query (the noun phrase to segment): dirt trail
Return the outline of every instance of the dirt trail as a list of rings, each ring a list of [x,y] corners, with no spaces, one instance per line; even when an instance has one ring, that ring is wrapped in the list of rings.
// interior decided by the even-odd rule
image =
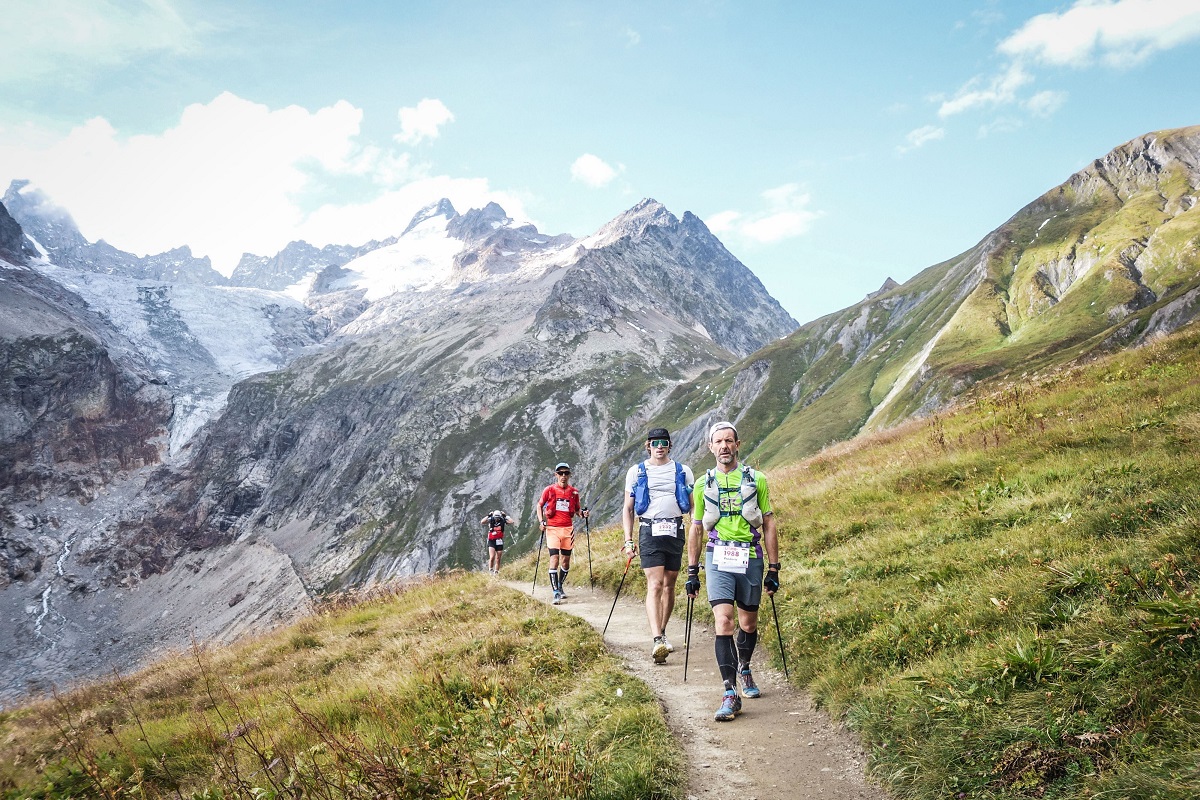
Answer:
[[[713,718],[723,690],[715,662],[712,627],[694,622],[686,684],[683,680],[685,606],[680,602],[666,632],[675,649],[664,666],[655,665],[650,656],[650,639],[642,597],[622,596],[615,608],[604,640],[610,651],[624,658],[629,672],[649,684],[665,707],[668,725],[680,737],[689,763],[688,800],[764,800],[768,798],[822,798],[886,800],[888,795],[863,777],[864,754],[854,737],[813,706],[807,696],[787,685],[782,674],[769,667],[763,648],[776,649],[762,638],[754,661],[756,680],[764,695],[756,700],[744,700],[743,711],[733,722],[717,723]],[[568,586],[569,599],[555,608],[580,617],[601,631],[612,606],[613,596],[598,588],[593,593],[585,585]],[[550,590],[538,585],[534,597],[549,604]],[[511,588],[530,594],[530,584],[509,582]],[[769,622],[759,628],[763,634],[775,636]]]

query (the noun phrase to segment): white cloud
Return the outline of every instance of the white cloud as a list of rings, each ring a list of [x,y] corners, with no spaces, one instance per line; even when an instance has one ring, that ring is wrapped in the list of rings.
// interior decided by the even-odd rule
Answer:
[[[1018,90],[1032,81],[1032,76],[1018,63],[1011,63],[1004,72],[982,85],[980,79],[976,78],[964,85],[952,99],[943,102],[938,112],[939,116],[945,118],[977,107],[1008,105],[1016,100]]]
[[[1025,90],[1034,80],[1032,65],[1084,67],[1099,63],[1112,67],[1130,67],[1160,52],[1200,39],[1200,3],[1195,0],[1076,0],[1068,10],[1033,16],[1001,42],[995,51],[1007,60],[1003,71],[989,78],[977,77],[967,82],[950,99],[940,98],[939,117],[943,119],[970,111],[996,111],[1006,108],[1022,109],[1031,117],[1049,117],[1058,111],[1068,99],[1067,92],[1046,89],[1025,97]],[[1021,122],[1002,117],[980,128],[980,136],[1020,127]],[[924,143],[912,140],[915,133],[937,130],[931,125],[910,133],[908,143],[897,148],[903,153]]]
[[[635,30],[630,27],[625,27],[624,32],[627,42],[627,47],[631,48],[637,46],[641,40],[640,34]]]
[[[203,23],[185,19],[170,0],[9,0],[0,16],[0,40],[20,50],[13,50],[0,73],[0,83],[20,84],[66,73],[77,77],[95,69],[118,67],[142,56],[162,53],[181,54],[199,49],[199,37],[206,31]]]
[[[725,210],[709,216],[705,221],[710,230],[718,236],[725,234],[762,244],[770,244],[806,234],[815,220],[821,216],[821,212],[810,210],[811,196],[803,192],[798,184],[790,183],[763,191],[761,196],[766,202],[766,207],[755,212],[748,213],[734,210]]]
[[[978,138],[982,139],[994,134],[1001,134],[1016,131],[1023,127],[1024,123],[1022,119],[1012,116],[1000,116],[987,123],[980,126],[977,132]]]
[[[432,140],[437,138],[443,125],[454,120],[454,116],[440,100],[424,98],[414,107],[404,107],[399,110],[398,115],[401,125],[401,132],[395,136],[397,141],[404,144],[415,145],[426,139]]]
[[[898,151],[904,153],[921,147],[930,142],[943,139],[945,135],[945,129],[932,125],[927,125],[909,132],[906,137],[906,144],[898,146]]]
[[[1013,58],[1053,65],[1080,67],[1088,65],[1097,59],[1111,66],[1130,66],[1160,52],[1200,38],[1200,5],[1191,0],[1079,0],[1066,12],[1042,14],[1034,17],[998,45],[998,51]]]
[[[740,212],[728,210],[711,215],[705,222],[710,231],[718,236],[722,234],[735,230],[736,223],[742,216]]]
[[[1064,105],[1069,94],[1064,91],[1053,91],[1047,90],[1036,93],[1023,104],[1034,116],[1047,117],[1051,115]]]
[[[615,168],[591,153],[585,153],[576,159],[571,166],[570,171],[572,179],[583,183],[594,188],[606,187],[619,173],[625,170],[622,164]]]
[[[398,234],[417,209],[445,195],[461,210],[495,199],[516,219],[525,216],[519,198],[490,192],[485,180],[426,176],[411,166],[407,155],[360,142],[362,111],[344,100],[312,112],[296,106],[274,110],[225,92],[209,103],[187,106],[176,126],[155,135],[124,136],[105,119],[95,118],[61,136],[24,128],[0,147],[0,179],[27,178],[73,215],[88,240],[103,238],[117,247],[141,254],[158,253],[187,243],[197,255],[208,255],[221,272],[230,273],[243,252],[271,255],[296,238],[318,245],[331,243],[354,244]],[[323,189],[354,181],[356,204],[316,203]]]

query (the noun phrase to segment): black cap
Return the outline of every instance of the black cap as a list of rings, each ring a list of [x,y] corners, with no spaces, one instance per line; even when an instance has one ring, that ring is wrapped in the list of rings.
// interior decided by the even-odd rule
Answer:
[[[658,427],[650,430],[646,437],[647,441],[655,439],[666,439],[670,441],[671,437],[667,429],[662,427]]]

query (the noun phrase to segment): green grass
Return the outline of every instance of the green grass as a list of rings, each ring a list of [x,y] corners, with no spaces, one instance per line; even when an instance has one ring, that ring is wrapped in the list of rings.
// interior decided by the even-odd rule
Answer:
[[[779,609],[792,670],[830,710],[848,719],[872,751],[872,771],[903,797],[1091,797],[1196,797],[1200,791],[1200,608],[1194,590],[1200,582],[1200,504],[1194,497],[1200,478],[1200,331],[1194,325],[1184,333],[1138,351],[978,395],[952,412],[848,443],[774,474],[773,500],[782,519],[785,586]]]
[[[396,589],[335,598],[299,625],[229,648],[201,650],[167,659],[135,675],[114,677],[47,700],[0,714],[0,795],[7,797],[410,797],[681,798],[684,762],[649,688],[624,674],[590,627],[478,576],[454,575]]]

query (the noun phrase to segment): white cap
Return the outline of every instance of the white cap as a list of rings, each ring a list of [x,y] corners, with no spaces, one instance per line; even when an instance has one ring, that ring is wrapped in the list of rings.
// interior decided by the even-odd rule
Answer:
[[[717,432],[728,429],[734,432],[735,441],[739,438],[735,427],[731,422],[725,421],[720,421],[713,424],[710,428],[708,438],[710,443]]]

